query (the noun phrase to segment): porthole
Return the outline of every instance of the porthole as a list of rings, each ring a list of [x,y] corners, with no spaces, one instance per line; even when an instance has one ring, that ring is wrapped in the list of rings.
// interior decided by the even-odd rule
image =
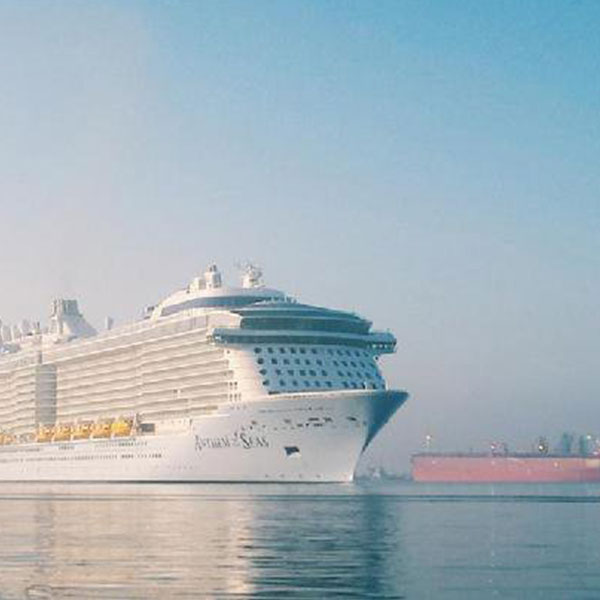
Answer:
[[[305,376],[306,375],[306,371],[304,370],[300,370],[299,373],[301,376]]]
[[[309,370],[309,374],[312,376],[316,376],[316,372],[313,370]]]
[[[273,353],[273,349],[272,347],[268,347],[267,350],[267,352],[271,354]]]
[[[266,375],[267,374],[267,370],[266,369],[262,369],[258,372],[262,375]]]
[[[287,370],[287,372],[288,374],[293,376],[294,374],[294,370],[291,369]]]
[[[290,364],[290,360],[286,358],[284,359],[283,360],[283,364],[289,365]]]
[[[317,354],[318,352],[319,351],[315,348],[311,348],[311,353],[313,354]]]
[[[279,351],[281,354],[285,354],[286,353],[286,349],[282,347],[281,348],[280,346]]]
[[[327,371],[323,370],[321,370],[321,375],[326,376],[328,375]]]
[[[297,387],[298,386],[298,382],[297,380],[293,380],[292,382],[293,386]]]
[[[326,381],[325,383],[327,387],[331,388],[332,386],[332,382],[330,381]]]
[[[266,380],[262,380],[264,381],[262,382],[264,386],[269,386],[270,384],[270,382],[267,378]]]
[[[262,365],[263,363],[264,365],[264,359],[262,358],[258,358],[257,361],[257,363]]]
[[[280,380],[279,382],[280,386],[285,386],[285,380]]]
[[[254,350],[254,352],[258,354],[262,352],[262,349],[259,347],[255,347]]]
[[[290,348],[290,353],[295,354],[296,354],[297,351],[296,348],[292,348],[294,347]]]
[[[275,369],[275,373],[278,375],[281,375],[282,373],[283,372],[279,369]]]
[[[272,364],[278,364],[278,360],[274,358],[272,358],[271,361]]]
[[[302,348],[299,349],[300,354],[306,354],[306,349]]]
[[[305,379],[304,383],[306,387],[310,387],[310,381],[306,380]]]
[[[323,363],[322,360],[318,359],[317,358],[316,363],[317,365],[322,366]]]

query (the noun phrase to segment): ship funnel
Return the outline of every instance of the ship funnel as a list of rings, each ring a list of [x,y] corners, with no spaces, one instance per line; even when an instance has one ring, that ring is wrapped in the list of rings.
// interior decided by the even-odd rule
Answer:
[[[213,264],[210,266],[205,274],[206,289],[216,289],[222,287],[222,278],[217,266]]]
[[[58,299],[53,301],[52,306],[52,313],[49,330],[50,334],[57,336],[58,339],[66,338],[67,339],[90,337],[97,334],[94,329],[84,318],[79,310],[77,300],[72,300]]]

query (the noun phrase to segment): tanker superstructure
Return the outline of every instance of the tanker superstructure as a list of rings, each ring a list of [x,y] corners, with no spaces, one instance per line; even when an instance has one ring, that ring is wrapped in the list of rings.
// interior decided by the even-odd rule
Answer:
[[[214,266],[192,283],[146,311],[143,320],[97,333],[84,319],[75,300],[55,300],[49,326],[0,327],[0,480],[105,481],[349,481],[362,452],[407,396],[406,392],[388,390],[377,363],[380,355],[395,351],[396,340],[391,333],[371,331],[371,323],[354,314],[298,303],[281,292],[263,287],[259,269],[247,267],[241,287],[223,287],[219,270]]]

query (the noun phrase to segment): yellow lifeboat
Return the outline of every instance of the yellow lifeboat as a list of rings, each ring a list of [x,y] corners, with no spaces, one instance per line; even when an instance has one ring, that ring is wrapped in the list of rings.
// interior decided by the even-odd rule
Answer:
[[[73,439],[79,440],[80,439],[88,439],[92,432],[92,423],[82,423],[76,427],[73,433]]]
[[[12,436],[9,434],[2,432],[0,432],[0,445],[3,445],[12,443],[11,440]]]
[[[91,434],[91,438],[110,438],[111,434],[111,422],[102,422],[100,423],[93,424]]]
[[[125,419],[121,418],[116,421],[112,423],[111,428],[112,435],[115,437],[125,437],[130,436],[133,424],[133,419]]]
[[[37,442],[51,442],[54,435],[54,427],[48,426],[41,426],[38,430],[35,438]]]
[[[58,426],[55,432],[54,437],[54,441],[67,441],[71,439],[72,429],[71,425],[63,425]]]

